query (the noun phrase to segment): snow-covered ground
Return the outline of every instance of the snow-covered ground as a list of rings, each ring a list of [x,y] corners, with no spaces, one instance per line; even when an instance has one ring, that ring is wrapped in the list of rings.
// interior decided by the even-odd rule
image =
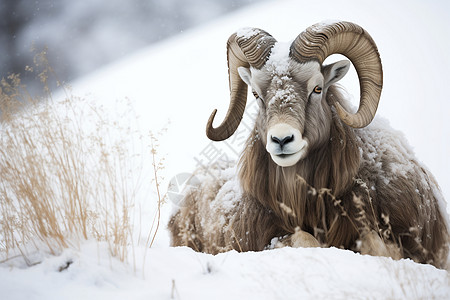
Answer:
[[[343,3],[331,0],[311,1],[278,0],[245,9],[139,52],[123,60],[97,71],[73,84],[73,93],[96,102],[106,108],[117,99],[129,98],[139,117],[142,132],[155,131],[167,126],[167,133],[160,137],[159,155],[165,156],[163,187],[167,187],[171,178],[179,174],[192,172],[198,163],[207,163],[204,152],[211,144],[204,134],[207,119],[214,108],[218,109],[218,121],[225,115],[229,101],[225,46],[228,36],[240,27],[250,26],[263,28],[280,41],[289,41],[309,25],[326,19],[341,19],[358,23],[370,33],[378,45],[384,68],[384,87],[378,113],[390,120],[392,126],[404,132],[417,154],[437,178],[446,199],[450,199],[450,177],[446,173],[450,168],[450,102],[445,89],[450,81],[450,37],[449,3],[442,1],[386,1],[369,2],[353,0]],[[109,257],[106,245],[89,241],[74,249],[68,249],[58,256],[36,253],[33,259],[42,263],[31,267],[23,266],[20,259],[14,259],[0,265],[0,294],[2,299],[164,299],[428,299],[448,299],[450,295],[450,277],[448,272],[407,260],[396,261],[386,258],[364,256],[348,251],[336,249],[278,249],[255,253],[230,252],[214,256],[195,252],[187,248],[170,248],[168,231],[162,225],[152,250],[136,244],[130,251],[129,264],[125,265]],[[356,74],[353,69],[341,83],[359,100],[359,88]],[[229,156],[236,156],[238,144],[221,142],[213,146]],[[170,202],[162,207],[164,226],[172,208]],[[156,200],[153,209],[142,214],[142,219],[153,220]],[[128,122],[126,116],[118,122]],[[149,197],[156,199],[154,190]]]
[[[3,299],[119,299],[282,299],[448,299],[449,291],[448,273],[428,265],[419,265],[407,260],[396,261],[386,258],[375,258],[333,248],[325,249],[300,249],[286,248],[260,252],[237,253],[233,251],[215,256],[196,253],[188,248],[175,248],[159,247],[148,251],[145,266],[139,262],[136,271],[102,255],[107,249],[93,243],[84,245],[79,251],[68,250],[57,257],[48,257],[40,264],[31,268],[21,269],[1,269],[2,276],[0,285]],[[69,261],[74,261],[66,270],[59,273],[58,269]],[[137,250],[136,256],[143,255]],[[145,268],[145,278],[141,275]]]

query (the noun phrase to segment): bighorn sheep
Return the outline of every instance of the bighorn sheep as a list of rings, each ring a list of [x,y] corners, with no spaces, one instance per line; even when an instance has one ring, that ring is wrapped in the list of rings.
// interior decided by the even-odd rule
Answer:
[[[252,132],[243,151],[238,167],[228,171],[220,164],[211,166],[207,172],[198,169],[196,175],[202,182],[199,187],[186,192],[184,205],[169,221],[173,246],[186,245],[196,250],[213,253],[234,249],[241,251],[262,250],[269,246],[334,246],[374,255],[411,258],[418,262],[444,267],[448,253],[448,218],[443,197],[434,178],[416,159],[401,134],[393,130],[382,120],[378,118],[369,126],[375,116],[382,89],[382,65],[376,45],[368,33],[358,25],[348,22],[315,23],[300,34],[290,45],[279,43],[267,32],[254,28],[247,28],[231,35],[227,44],[231,104],[224,120],[216,129],[212,126],[216,111],[212,113],[207,124],[207,135],[211,140],[220,141],[227,139],[234,133],[241,121],[247,101],[247,85],[251,87],[259,105],[259,112]],[[346,60],[323,66],[324,60],[334,52],[348,57],[357,70],[361,90],[359,109],[353,115],[343,92],[335,85],[348,71],[350,63]]]

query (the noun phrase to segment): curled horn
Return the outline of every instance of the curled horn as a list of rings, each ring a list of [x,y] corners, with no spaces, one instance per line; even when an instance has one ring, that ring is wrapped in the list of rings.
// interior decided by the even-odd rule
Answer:
[[[245,109],[247,98],[247,86],[240,77],[238,71],[238,67],[252,67],[260,70],[266,62],[270,54],[272,48],[276,41],[270,34],[262,30],[254,28],[249,28],[242,32],[235,33],[230,36],[227,43],[227,52],[230,94],[230,104],[226,115],[222,123],[216,129],[212,126],[217,110],[213,111],[207,123],[206,133],[209,139],[216,141],[221,141],[227,139],[235,132],[241,121]]]
[[[343,108],[340,103],[335,102],[334,105],[341,120],[348,125],[355,128],[361,128],[367,126],[374,118],[380,98],[383,81],[382,67],[380,57],[375,43],[369,34],[362,28],[358,25],[348,22],[338,22],[329,24],[316,24],[311,26],[297,36],[290,48],[290,56],[296,61],[301,63],[312,60],[317,60],[321,64],[329,55],[337,53],[346,56],[353,64],[358,74],[360,85],[360,101],[358,111],[354,114],[350,113]]]

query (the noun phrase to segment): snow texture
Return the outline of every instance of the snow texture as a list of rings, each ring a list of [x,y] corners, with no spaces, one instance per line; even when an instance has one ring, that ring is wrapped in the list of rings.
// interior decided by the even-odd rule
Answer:
[[[284,76],[288,75],[288,71],[290,60],[289,54],[290,50],[290,42],[277,42],[273,47],[269,58],[266,64],[268,70],[273,74],[279,76]]]
[[[244,38],[244,39],[248,39],[258,34],[259,32],[259,30],[254,28],[249,27],[245,27],[240,29],[236,32],[237,37]]]
[[[407,178],[410,174],[420,174],[420,181],[423,186],[430,186],[432,192],[438,201],[439,209],[444,217],[447,227],[450,228],[450,222],[447,210],[447,204],[443,198],[442,193],[434,183],[429,184],[426,174],[419,169],[416,163],[417,161],[413,150],[405,138],[403,133],[393,129],[385,118],[377,116],[365,130],[357,130],[356,133],[360,145],[361,164],[381,170],[383,184],[389,185],[390,181],[398,177],[403,177]],[[389,158],[389,165],[385,165],[386,158]],[[371,186],[372,191],[376,189],[376,186]],[[430,205],[429,201],[424,205]],[[420,193],[418,188],[415,192]]]
[[[12,271],[2,269],[1,274],[5,275],[1,282],[2,294],[9,299],[140,299],[304,299],[446,299],[449,291],[447,272],[428,265],[418,265],[408,260],[394,261],[388,258],[373,258],[334,248],[322,249],[305,248],[301,249],[285,248],[256,252],[240,253],[233,251],[214,256],[195,252],[189,248],[161,248],[148,250],[146,262],[136,261],[136,270],[104,255],[105,246],[91,243],[83,245],[80,251],[67,250],[59,256],[46,258],[42,263],[31,268],[21,269],[9,264]]]
[[[277,42],[272,49],[271,54],[267,62],[265,67],[269,73],[273,75],[272,81],[275,81],[278,86],[282,86],[284,83],[288,83],[291,79],[289,73],[289,68],[291,60],[289,56],[291,42]],[[274,103],[279,102],[283,105],[287,104],[291,100],[292,100],[295,94],[292,86],[288,84],[283,87],[285,88],[276,91],[274,96],[269,100],[269,105],[273,105]]]

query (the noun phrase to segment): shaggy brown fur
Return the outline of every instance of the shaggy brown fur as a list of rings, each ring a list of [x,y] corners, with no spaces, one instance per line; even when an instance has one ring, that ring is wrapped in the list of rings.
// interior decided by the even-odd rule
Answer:
[[[281,168],[272,161],[262,141],[258,141],[258,131],[262,125],[257,122],[241,158],[238,179],[221,175],[222,166],[212,167],[208,172],[214,172],[220,180],[206,177],[199,189],[186,194],[185,204],[170,220],[169,227],[172,233],[172,244],[176,246],[185,245],[202,252],[216,253],[233,249],[240,251],[264,250],[274,237],[283,237],[279,241],[288,240],[298,232],[306,232],[315,237],[321,245],[339,247],[376,255],[388,255],[395,258],[406,257],[422,263],[429,263],[443,268],[447,258],[449,237],[444,217],[440,212],[437,198],[441,195],[434,178],[417,162],[401,137],[392,130],[386,132],[374,125],[361,130],[353,129],[342,123],[335,112],[330,110],[331,124],[327,136],[321,138],[323,142],[310,149],[308,156],[291,167]],[[331,86],[327,97],[334,97],[345,105],[337,89]],[[232,181],[238,180],[242,190],[233,190],[225,187]],[[223,207],[224,196],[237,198]],[[376,249],[378,244],[384,245],[385,250]],[[387,146],[380,144],[379,136]],[[196,176],[202,176],[202,172],[198,171]],[[295,245],[292,241],[286,245]]]

